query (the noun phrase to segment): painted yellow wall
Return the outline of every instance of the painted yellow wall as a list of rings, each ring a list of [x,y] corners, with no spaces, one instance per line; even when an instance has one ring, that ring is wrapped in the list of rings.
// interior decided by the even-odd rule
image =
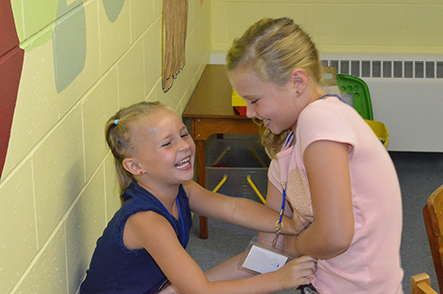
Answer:
[[[402,53],[439,54],[443,53],[443,39],[441,35],[443,28],[443,2],[438,0],[306,0],[212,0],[212,50],[227,51],[235,37],[239,37],[252,23],[264,17],[276,18],[285,16],[291,18],[310,34],[321,52]]]
[[[181,114],[209,58],[210,49],[210,25],[211,1],[189,1],[186,64],[169,92],[164,94],[161,89],[162,47],[162,0],[83,1],[67,0],[33,1],[11,0],[21,47],[26,50],[8,152],[0,184],[0,293],[39,293],[50,294],[75,293],[85,273],[96,242],[107,222],[119,206],[118,191],[112,157],[105,145],[104,126],[107,119],[121,107],[145,100],[163,102]],[[123,4],[106,11],[106,3]],[[61,56],[72,63],[60,64]]]

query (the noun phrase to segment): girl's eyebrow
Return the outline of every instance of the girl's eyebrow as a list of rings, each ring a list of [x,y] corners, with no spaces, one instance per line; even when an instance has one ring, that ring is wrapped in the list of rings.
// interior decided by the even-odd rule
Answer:
[[[158,143],[160,144],[164,142],[164,141],[171,140],[173,139],[174,135],[173,133],[168,133],[163,136],[159,138]],[[184,124],[180,130],[180,133],[184,131],[182,130],[186,130],[187,132],[187,128]]]
[[[261,93],[262,92],[254,91],[252,92],[250,91],[246,93],[242,96],[240,97],[245,98],[247,98],[254,99],[258,97],[260,97]]]
[[[166,134],[166,135],[161,137],[159,140],[159,142],[166,141],[164,140],[169,140],[173,137],[172,134]]]

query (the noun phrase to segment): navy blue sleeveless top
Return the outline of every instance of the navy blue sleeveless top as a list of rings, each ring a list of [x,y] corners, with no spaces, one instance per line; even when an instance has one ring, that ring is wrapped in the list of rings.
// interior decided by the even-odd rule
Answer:
[[[123,245],[123,232],[126,221],[131,215],[141,211],[153,211],[165,217],[173,227],[180,242],[185,249],[189,241],[189,232],[192,226],[192,220],[187,195],[182,185],[179,186],[178,201],[182,222],[171,215],[157,198],[141,187],[134,181],[125,191],[122,197],[127,199],[108,224],[102,235],[98,240],[85,281],[81,284],[80,293],[85,294],[115,293],[136,294],[156,293],[166,280],[166,277],[148,252],[144,249],[130,251]]]

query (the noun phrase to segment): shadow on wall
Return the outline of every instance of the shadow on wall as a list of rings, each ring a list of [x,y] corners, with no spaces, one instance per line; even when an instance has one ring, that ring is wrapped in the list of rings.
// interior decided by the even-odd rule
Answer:
[[[103,4],[104,6],[105,12],[109,21],[112,23],[116,21],[123,7],[125,0],[103,0]]]
[[[58,23],[56,24],[53,35],[53,50],[55,81],[57,93],[61,92],[68,87],[83,70],[85,66],[86,56],[86,27],[85,12],[82,0],[67,5],[67,0],[59,0],[56,19],[63,19]],[[69,17],[61,18],[62,15],[71,10],[75,11]]]
[[[57,8],[57,12],[56,19],[62,19],[55,27],[53,35],[54,67],[56,87],[58,94],[68,87],[83,70],[85,66],[86,56],[86,27],[85,12],[83,0],[78,0],[67,6],[67,0],[59,0]],[[125,0],[102,0],[103,4],[108,20],[113,23],[117,20],[122,10]],[[72,13],[69,17],[63,18],[61,17],[68,12]]]

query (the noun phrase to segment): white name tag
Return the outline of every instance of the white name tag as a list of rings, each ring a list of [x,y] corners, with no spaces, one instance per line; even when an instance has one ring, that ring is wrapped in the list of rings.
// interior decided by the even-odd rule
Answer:
[[[242,267],[262,274],[270,272],[275,271],[283,267],[288,259],[289,258],[285,256],[254,245],[252,246],[242,266]]]
[[[286,251],[280,245],[273,246],[270,242],[263,240],[254,237],[251,241],[247,247],[240,260],[238,266],[239,269],[253,274],[261,274],[270,272],[275,271],[279,269],[285,265],[285,263],[292,259],[297,257]]]

